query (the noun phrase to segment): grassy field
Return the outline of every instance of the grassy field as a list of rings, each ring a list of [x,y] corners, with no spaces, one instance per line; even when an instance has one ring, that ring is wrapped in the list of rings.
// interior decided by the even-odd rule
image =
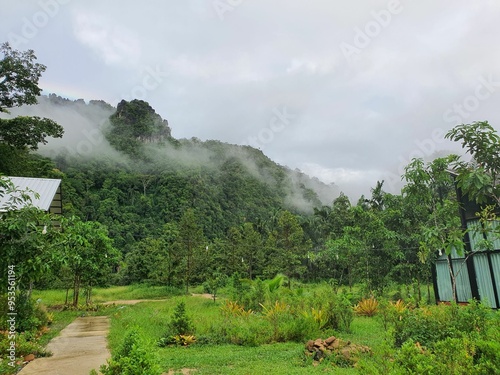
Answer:
[[[93,305],[84,306],[85,299],[82,292],[82,304],[76,309],[71,306],[63,307],[66,296],[65,290],[34,291],[32,297],[41,310],[47,311],[52,322],[43,335],[34,341],[25,342],[21,353],[34,353],[29,348],[32,343],[43,356],[43,347],[77,316],[104,315],[111,317],[111,328],[108,338],[108,345],[114,357],[122,348],[135,347],[140,349],[132,355],[127,354],[124,363],[135,363],[136,368],[133,373],[144,373],[142,365],[151,359],[160,368],[150,374],[211,374],[257,375],[262,374],[391,374],[395,373],[440,374],[450,373],[468,375],[473,374],[500,373],[500,313],[472,301],[468,306],[422,304],[418,308],[409,289],[398,287],[377,298],[379,305],[375,315],[370,317],[358,315],[361,302],[369,302],[372,298],[364,299],[360,288],[343,289],[336,293],[329,284],[295,284],[290,288],[268,289],[262,306],[249,299],[245,300],[248,308],[227,301],[236,301],[233,288],[222,289],[216,302],[204,295],[202,286],[189,290],[200,295],[182,295],[178,290],[144,285],[121,286],[93,289]],[[342,340],[341,350],[318,363],[304,353],[307,340],[325,339],[333,335]],[[196,342],[186,346],[172,344],[172,340],[180,337],[169,326],[181,305],[185,306],[185,312],[194,327]],[[323,324],[321,318],[313,315],[322,311],[326,314],[341,310],[341,317],[347,311],[352,320],[348,330],[334,323]],[[348,343],[370,347],[372,352],[361,354],[355,351],[346,358],[342,351]],[[134,305],[117,303],[105,306],[102,302],[145,299]],[[129,337],[134,337],[138,344],[123,346]],[[13,374],[12,368],[0,368],[0,373]],[[406,300],[394,303],[395,295]],[[6,343],[4,339],[0,344],[0,351]],[[250,290],[245,297],[253,298]],[[358,360],[356,367],[348,367]]]
[[[166,331],[168,322],[173,313],[175,306],[181,301],[185,302],[187,314],[193,322],[196,329],[196,337],[201,341],[213,331],[214,325],[224,325],[224,319],[221,314],[221,309],[224,299],[213,300],[197,296],[180,296],[172,295],[172,291],[166,288],[137,285],[93,289],[93,303],[120,300],[151,299],[163,299],[158,302],[142,302],[135,305],[122,305],[118,304],[100,308],[93,312],[71,311],[61,311],[51,308],[61,306],[65,300],[65,290],[33,291],[33,298],[47,306],[54,318],[50,331],[42,337],[41,343],[45,344],[76,317],[85,314],[111,316],[111,330],[109,336],[109,347],[113,353],[121,346],[127,332],[134,328],[144,340],[149,351],[153,352],[163,372],[174,374],[181,374],[183,369],[196,369],[196,374],[286,374],[317,374],[321,373],[354,374],[358,372],[352,368],[337,368],[325,363],[315,366],[304,354],[304,342],[282,342],[255,346],[227,344],[203,344],[197,343],[188,347],[174,346],[160,348],[156,344]],[[355,317],[351,332],[339,335],[342,339],[351,340],[356,343],[376,347],[383,341],[383,331],[381,323],[375,318]],[[192,289],[193,293],[201,293],[202,289]]]
[[[127,286],[116,286],[105,288],[94,288],[92,291],[92,303],[100,303],[109,301],[120,300],[151,299],[160,299],[169,297],[178,292],[167,287],[140,285],[131,285]],[[41,302],[47,306],[62,305],[65,303],[66,295],[66,290],[35,290],[32,294],[34,300],[41,300]],[[85,297],[82,290],[79,303],[85,303]],[[71,304],[72,298],[72,293],[70,290],[68,299]]]
[[[115,349],[119,347],[127,331],[134,328],[149,342],[150,348],[156,352],[163,371],[167,372],[173,370],[180,374],[182,369],[197,369],[196,374],[293,374],[317,374],[322,373],[353,374],[357,373],[355,369],[349,368],[336,368],[327,364],[314,367],[311,361],[306,360],[304,354],[304,342],[292,342],[261,345],[256,347],[232,345],[200,345],[196,344],[188,347],[176,346],[161,348],[155,347],[155,343],[165,332],[169,318],[173,312],[175,305],[180,301],[184,301],[186,305],[186,310],[196,326],[196,336],[202,337],[208,334],[212,325],[220,319],[220,313],[221,302],[215,302],[199,297],[176,297],[162,302],[146,302],[131,306],[115,306],[110,313],[112,324],[110,335],[110,347]],[[384,337],[381,323],[376,318],[356,317],[352,323],[352,333],[340,335],[343,339],[370,346],[380,345]],[[315,339],[320,337],[310,337]]]

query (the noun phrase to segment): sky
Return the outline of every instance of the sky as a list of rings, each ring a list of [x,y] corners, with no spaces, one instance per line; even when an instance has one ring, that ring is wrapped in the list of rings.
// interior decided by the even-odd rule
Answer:
[[[260,149],[274,161],[336,185],[353,198],[368,194],[378,180],[384,180],[385,191],[398,194],[405,165],[414,157],[432,158],[451,152],[463,154],[460,145],[444,140],[444,134],[457,124],[485,121],[500,130],[500,22],[500,1],[442,0],[438,2],[427,0],[359,0],[350,2],[330,0],[149,0],[145,1],[51,0],[1,0],[0,42],[7,41],[18,50],[34,49],[39,62],[48,66],[39,83],[45,94],[53,93],[72,99],[102,99],[115,106],[121,99],[144,99],[169,123],[175,138],[215,139],[230,143],[250,145]]]

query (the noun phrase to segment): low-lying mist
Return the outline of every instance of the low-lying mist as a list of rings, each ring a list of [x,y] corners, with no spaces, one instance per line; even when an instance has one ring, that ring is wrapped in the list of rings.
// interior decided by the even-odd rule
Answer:
[[[144,158],[132,157],[114,148],[109,141],[111,123],[108,119],[117,109],[102,101],[91,101],[87,103],[82,100],[72,101],[52,94],[48,96],[40,96],[38,104],[12,109],[9,117],[20,115],[47,117],[54,120],[64,127],[64,136],[60,139],[49,138],[46,145],[40,145],[38,153],[57,161],[64,160],[71,164],[71,160],[81,163],[87,161],[101,161],[144,173],[160,173],[164,170],[177,170],[201,168],[219,170],[228,160],[235,159],[253,176],[272,186],[280,183],[286,195],[283,199],[285,205],[303,213],[311,213],[314,207],[320,205],[330,205],[339,194],[339,188],[333,184],[325,184],[316,178],[312,178],[297,170],[292,170],[284,166],[279,166],[264,155],[261,151],[249,146],[232,145],[213,140],[203,141],[196,138],[156,142],[145,142],[142,147]],[[276,175],[277,167],[280,172]]]

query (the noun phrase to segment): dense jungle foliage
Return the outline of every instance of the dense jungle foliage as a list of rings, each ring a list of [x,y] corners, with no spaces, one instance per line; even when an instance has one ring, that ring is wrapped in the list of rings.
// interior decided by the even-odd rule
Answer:
[[[136,100],[131,102],[122,101],[104,128],[106,138],[120,153],[120,158],[98,155],[88,157],[60,154],[50,160],[7,145],[11,154],[20,154],[1,171],[9,176],[22,169],[24,176],[63,178],[64,215],[102,223],[122,255],[119,271],[112,280],[117,283],[149,282],[159,284],[183,285],[187,282],[200,283],[219,273],[229,276],[237,272],[248,278],[272,277],[277,273],[304,280],[334,279],[350,285],[362,281],[369,288],[382,288],[393,280],[411,282],[415,279],[427,282],[429,277],[428,267],[417,261],[418,238],[414,232],[416,223],[425,219],[426,212],[418,212],[406,198],[385,193],[381,181],[373,190],[373,196],[367,199],[362,196],[355,206],[343,193],[326,206],[322,204],[315,187],[329,188],[297,171],[293,171],[274,163],[260,151],[247,146],[237,146],[216,141],[180,140],[172,138],[168,123],[159,117],[146,102]],[[85,104],[68,101],[52,96],[50,101],[78,109],[84,106],[102,106],[101,101]],[[40,286],[58,285],[58,277],[44,277]]]

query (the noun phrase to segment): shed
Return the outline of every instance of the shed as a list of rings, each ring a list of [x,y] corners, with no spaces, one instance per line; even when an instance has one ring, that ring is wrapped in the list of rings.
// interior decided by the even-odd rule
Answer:
[[[0,196],[0,208],[7,206],[13,195],[19,196],[19,191],[25,191],[31,198],[31,202],[18,204],[14,206],[15,209],[19,209],[29,204],[49,213],[62,215],[62,206],[61,183],[61,179],[34,178],[28,177],[7,177],[13,184],[16,188],[17,191],[13,193],[8,193],[3,196]],[[39,196],[35,197],[35,192]]]
[[[476,214],[481,208],[458,191],[457,195],[460,202],[460,214],[463,228],[468,230],[464,239],[465,250],[463,257],[454,252],[448,256],[441,254],[436,261],[433,270],[433,279],[436,302],[449,302],[453,301],[452,280],[449,264],[451,264],[451,271],[456,280],[456,295],[458,303],[465,303],[474,298],[487,304],[496,309],[500,308],[500,220],[491,221],[486,231]],[[480,243],[484,240],[492,241],[493,249],[489,250],[484,250]]]

